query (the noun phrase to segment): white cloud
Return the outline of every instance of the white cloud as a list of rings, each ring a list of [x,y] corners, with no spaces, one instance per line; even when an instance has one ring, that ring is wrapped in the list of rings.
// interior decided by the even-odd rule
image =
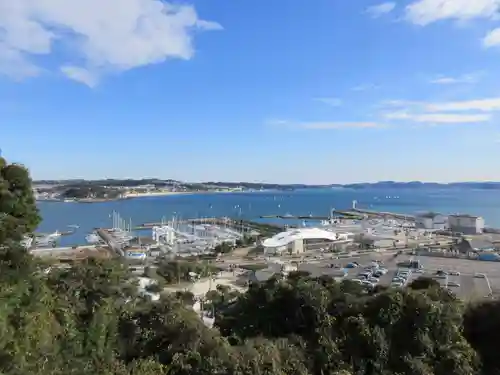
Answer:
[[[397,112],[393,112],[391,113],[386,113],[383,115],[386,119],[393,120],[402,120],[423,123],[445,124],[462,123],[473,123],[486,122],[492,119],[489,114],[464,114],[442,113],[419,113]]]
[[[315,98],[315,100],[329,105],[332,106],[338,106],[342,105],[342,100],[338,98],[332,97],[325,97],[321,98]]]
[[[479,18],[491,19],[497,17],[500,6],[500,0],[417,0],[406,7],[406,19],[415,24],[423,26],[438,21],[448,19],[464,21]]]
[[[487,33],[488,34],[483,38],[482,42],[484,47],[488,48],[498,46],[500,45],[500,28],[496,28]]]
[[[463,101],[458,101],[435,103],[424,103],[426,110],[434,112],[451,112],[474,111],[487,112],[500,111],[500,97],[495,97],[493,98],[488,98],[471,100]]]
[[[94,87],[97,85],[99,77],[95,74],[84,68],[73,66],[64,66],[60,68],[61,72],[65,74],[69,78],[81,83],[85,84],[90,87]]]
[[[479,76],[481,76],[477,73],[470,73],[472,74],[468,74],[460,76],[455,77],[449,76],[440,76],[430,80],[430,83],[435,84],[443,85],[462,84],[471,84],[475,83],[479,80]]]
[[[473,111],[478,112],[493,112],[500,111],[500,97],[494,97],[490,98],[485,98],[459,101],[437,102],[414,101],[400,100],[390,100],[382,101],[379,105],[380,108],[387,109],[391,108],[398,109],[398,112],[418,113],[425,112],[469,112]]]
[[[386,2],[377,5],[371,6],[366,9],[366,11],[371,17],[376,18],[377,18],[385,14],[387,14],[391,12],[395,9],[396,5],[394,2]]]
[[[0,72],[17,78],[38,75],[42,69],[30,59],[34,56],[51,56],[64,74],[73,79],[91,85],[95,85],[99,76],[111,72],[119,72],[151,64],[160,63],[170,58],[190,59],[194,53],[192,40],[193,32],[199,30],[217,30],[222,28],[219,24],[199,19],[193,6],[175,4],[157,0],[0,0]]]

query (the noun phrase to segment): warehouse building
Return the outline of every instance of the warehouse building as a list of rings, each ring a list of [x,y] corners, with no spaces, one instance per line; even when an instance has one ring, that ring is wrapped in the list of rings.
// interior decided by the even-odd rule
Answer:
[[[466,235],[479,234],[483,233],[485,224],[484,220],[482,217],[464,214],[455,214],[453,215],[449,215],[448,218],[449,227],[451,231],[466,234]]]
[[[448,229],[448,218],[444,215],[437,213],[432,212],[423,213],[415,216],[415,227],[420,229],[433,230],[444,230]]]

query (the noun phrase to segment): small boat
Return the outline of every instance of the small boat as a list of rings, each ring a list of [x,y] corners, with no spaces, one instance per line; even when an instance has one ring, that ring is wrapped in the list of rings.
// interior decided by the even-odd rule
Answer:
[[[96,244],[100,242],[101,240],[99,236],[95,233],[90,233],[92,234],[88,234],[85,238],[86,242],[90,244]]]

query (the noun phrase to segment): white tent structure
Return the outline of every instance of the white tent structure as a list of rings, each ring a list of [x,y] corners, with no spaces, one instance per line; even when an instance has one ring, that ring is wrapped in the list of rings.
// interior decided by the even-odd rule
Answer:
[[[272,237],[266,239],[261,243],[264,248],[264,253],[268,255],[274,255],[286,252],[295,253],[301,253],[307,250],[307,245],[308,241],[315,242],[323,242],[326,244],[333,244],[337,242],[342,242],[351,241],[354,236],[354,234],[350,232],[337,232],[326,229],[312,227],[310,228],[306,228],[292,229],[278,234]]]

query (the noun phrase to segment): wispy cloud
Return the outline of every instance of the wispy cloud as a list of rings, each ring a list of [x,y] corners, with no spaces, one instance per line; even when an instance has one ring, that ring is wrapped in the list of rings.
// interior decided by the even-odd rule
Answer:
[[[396,112],[383,113],[383,117],[389,120],[401,120],[421,123],[436,124],[451,124],[474,123],[487,122],[491,120],[491,115],[487,114],[465,114],[443,113],[418,113]]]
[[[441,75],[430,80],[430,83],[435,84],[442,85],[465,84],[473,84],[478,82],[482,74],[483,73],[478,72],[474,73],[466,74],[459,76],[454,77],[452,76],[445,76]]]
[[[487,98],[462,101],[436,102],[438,103],[424,103],[425,108],[429,111],[436,112],[459,112],[468,111],[489,112],[500,111],[500,97],[495,97],[491,98]]]
[[[419,101],[397,100],[386,100],[379,103],[379,108],[385,109],[392,108],[407,112],[431,112],[433,113],[440,112],[495,112],[500,111],[500,97],[494,97],[490,98],[486,98],[457,101],[435,102]]]
[[[487,35],[483,38],[482,43],[485,48],[495,47],[500,45],[500,28],[495,28],[487,33]]]
[[[270,120],[266,122],[268,125],[286,127],[292,129],[315,130],[330,130],[353,129],[383,128],[385,125],[380,123],[372,122],[349,122],[323,121],[303,122],[299,121],[277,120]]]
[[[358,92],[371,90],[378,89],[380,86],[373,84],[369,83],[371,84],[364,84],[352,87],[351,90],[354,91],[358,91]]]
[[[447,19],[463,21],[482,18],[485,19],[492,19],[498,17],[498,10],[500,5],[498,0],[417,0],[406,6],[405,15],[406,20],[412,23],[423,26],[439,21]]]
[[[327,104],[331,106],[338,106],[342,105],[343,101],[339,98],[331,97],[319,97],[321,98],[316,98],[313,100]]]
[[[391,12],[395,9],[396,5],[396,3],[392,2],[385,2],[380,4],[368,7],[365,12],[373,18],[377,18],[383,15],[387,14]]]

